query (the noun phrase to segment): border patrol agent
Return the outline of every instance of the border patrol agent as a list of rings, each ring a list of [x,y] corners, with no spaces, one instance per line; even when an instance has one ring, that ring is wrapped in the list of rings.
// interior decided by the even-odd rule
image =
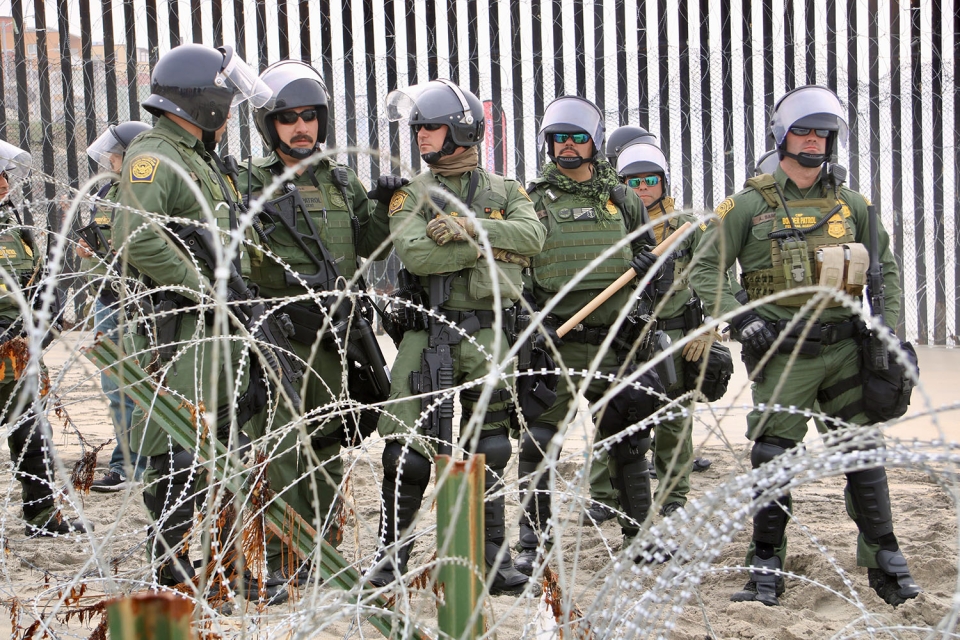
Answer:
[[[721,221],[709,227],[702,241],[703,256],[690,276],[695,290],[703,297],[705,309],[717,315],[737,310],[741,306],[726,289],[718,287],[717,269],[723,272],[737,260],[741,264],[743,286],[752,301],[776,294],[780,296],[732,318],[749,370],[752,366],[754,406],[776,404],[810,410],[818,400],[823,412],[849,424],[868,424],[861,402],[859,327],[851,311],[832,299],[800,320],[796,314],[812,294],[790,294],[792,288],[819,283],[861,296],[867,262],[867,202],[864,196],[840,185],[846,172],[834,164],[838,144],[846,144],[847,126],[839,99],[833,91],[819,86],[803,86],[788,93],[775,103],[769,130],[778,151],[779,164],[774,173],[749,178],[746,189],[723,201],[715,210]],[[859,529],[857,563],[868,568],[868,583],[884,600],[895,606],[920,594],[894,535],[888,485],[883,466],[847,473],[846,510]],[[753,537],[746,560],[751,569],[745,589],[733,595],[732,601],[758,601],[774,607],[784,590],[784,579],[775,572],[783,569],[787,543],[785,532],[792,504],[789,494],[759,510],[754,518]],[[755,469],[794,448],[805,436],[807,420],[800,412],[768,412],[755,408],[748,416],[748,436],[754,443],[750,459]],[[887,326],[895,326],[901,309],[898,269],[889,245],[889,235],[879,228],[879,246],[885,289]],[[789,333],[761,371],[755,368],[783,332]],[[828,285],[823,279],[831,265],[845,277]],[[785,374],[790,380],[774,398],[774,391]]]
[[[151,95],[142,102],[143,108],[159,118],[153,128],[137,137],[128,149],[123,162],[118,204],[140,211],[195,221],[198,228],[206,225],[202,204],[172,165],[179,165],[199,191],[223,232],[235,227],[239,193],[214,149],[225,131],[231,106],[248,99],[255,107],[264,105],[271,95],[252,70],[228,47],[215,48],[186,43],[167,52],[156,64],[151,79]],[[156,287],[177,287],[154,294],[154,308],[168,310],[164,316],[156,315],[159,359],[163,388],[196,406],[203,403],[208,410],[229,408],[241,395],[234,390],[244,342],[216,339],[211,313],[203,313],[209,302],[214,278],[211,268],[199,259],[199,272],[177,234],[190,228],[177,222],[159,223],[133,211],[115,221],[115,245],[129,263]],[[144,476],[144,502],[155,524],[150,548],[155,560],[163,557],[158,572],[158,582],[167,586],[190,580],[195,572],[183,544],[193,521],[196,479],[193,451],[169,445],[167,433],[137,407],[131,447],[150,458]],[[250,270],[245,250],[241,273]],[[218,417],[218,432],[228,426]],[[138,353],[137,346],[129,344],[129,353]]]
[[[620,153],[617,166],[619,177],[643,200],[652,221],[657,245],[668,238],[685,222],[697,223],[694,215],[671,216],[674,211],[674,200],[669,194],[670,177],[669,166],[663,153],[655,143],[635,142],[623,148]],[[690,474],[693,469],[705,469],[710,463],[699,458],[694,461],[692,441],[692,422],[696,401],[692,399],[687,403],[688,416],[679,415],[661,421],[656,425],[653,458],[658,481],[657,502],[661,505],[661,515],[667,515],[684,506],[690,485]],[[653,289],[656,298],[648,301],[656,312],[657,329],[666,332],[672,344],[702,326],[704,318],[700,300],[689,288],[687,270],[698,243],[698,229],[679,244],[673,246],[667,268],[673,268],[672,277],[661,278]],[[713,341],[718,336],[701,333],[673,355],[676,380],[666,391],[672,397],[697,389],[697,381],[704,366],[704,378],[699,389],[711,402],[722,396],[733,371],[729,350]]]
[[[96,492],[113,492],[123,490],[128,486],[124,455],[124,440],[131,457],[134,479],[140,480],[147,461],[129,446],[135,404],[131,398],[121,392],[112,378],[101,372],[101,387],[108,399],[110,415],[118,441],[111,455],[107,474],[93,482],[90,489]],[[117,280],[110,277],[108,264],[97,258],[85,241],[79,240],[76,252],[81,259],[81,271],[90,274],[90,287],[98,294],[93,307],[95,333],[102,333],[112,340],[117,342],[119,319],[119,296],[113,285]],[[137,135],[151,128],[144,122],[130,121],[115,125],[109,125],[87,149],[87,155],[98,164],[100,170],[117,173],[121,170],[123,155],[131,142]],[[110,179],[102,185],[91,208],[93,223],[97,225],[103,238],[109,242],[111,227],[116,210],[112,205],[116,200],[120,180]]]
[[[480,169],[478,147],[484,136],[484,109],[478,97],[447,80],[439,80],[390,93],[387,98],[388,115],[393,120],[407,119],[417,140],[420,153],[429,168],[392,196],[389,213],[395,248],[407,271],[419,277],[429,290],[427,306],[467,334],[438,320],[421,318],[405,329],[392,372],[391,412],[380,417],[379,432],[387,441],[384,452],[383,509],[380,526],[381,552],[368,580],[378,587],[393,581],[405,570],[412,542],[404,536],[419,510],[430,475],[435,441],[423,438],[425,428],[416,426],[439,418],[434,395],[417,396],[428,388],[429,360],[442,351],[449,355],[449,380],[458,385],[483,378],[490,372],[489,358],[500,359],[492,350],[497,330],[505,347],[512,326],[494,326],[495,307],[501,310],[505,324],[512,322],[512,309],[522,294],[521,271],[541,248],[545,233],[521,184]],[[475,453],[486,454],[485,488],[488,494],[497,490],[512,452],[508,431],[512,400],[507,381],[500,380],[488,405]],[[516,571],[508,549],[503,549],[505,534],[504,497],[485,500],[485,556],[488,566],[497,566],[491,592],[517,594],[525,588],[528,578]],[[460,393],[462,412],[461,430],[467,425],[480,392],[477,388]],[[475,241],[480,226],[486,232],[497,260],[492,270]],[[471,208],[473,214],[460,210],[446,191]],[[470,443],[474,434],[461,432],[461,443]],[[494,295],[493,280],[499,284],[499,295]]]
[[[528,189],[547,236],[543,251],[532,259],[532,294],[541,310],[575,276],[603,252],[649,222],[642,201],[618,179],[615,169],[603,159],[604,131],[603,116],[594,104],[578,96],[561,96],[545,109],[537,141],[551,159]],[[559,341],[555,330],[631,267],[644,276],[655,259],[633,266],[652,242],[650,234],[641,234],[591,271],[554,308],[542,323],[558,351],[557,365],[574,372],[589,368],[624,305],[632,304],[633,287],[622,288]],[[577,396],[575,385],[560,383],[554,404],[520,434],[519,472],[523,492],[536,491],[532,497],[525,495],[526,508],[521,517],[517,569],[530,575],[540,560],[537,550],[541,536],[550,541],[552,534],[548,526],[551,510],[548,472],[542,474],[534,490],[529,481],[543,461],[547,448]],[[621,523],[626,539],[636,536],[651,504],[650,481],[644,456],[650,445],[649,427],[625,437],[611,447],[608,469],[621,506],[628,518]],[[653,413],[660,401],[643,390],[630,387],[617,394],[597,419],[597,430],[603,438],[615,436]],[[600,373],[618,373],[627,353],[642,329],[631,315],[618,336],[622,348],[607,349],[599,366]],[[610,382],[594,378],[584,393],[592,404],[607,392]],[[640,384],[663,391],[655,372],[640,378]]]
[[[285,401],[278,404],[272,423],[287,430],[279,443],[271,442],[266,448],[274,453],[267,470],[271,488],[333,545],[340,541],[337,489],[342,480],[341,443],[357,428],[345,413],[328,410],[345,392],[342,381],[345,364],[330,336],[337,322],[349,323],[350,314],[329,325],[321,346],[314,350],[319,331],[330,312],[328,299],[357,274],[359,257],[373,258],[388,236],[387,205],[401,178],[383,175],[371,199],[352,169],[325,158],[301,165],[296,174],[275,191],[267,208],[278,214],[281,207],[293,222],[292,229],[265,211],[259,215],[265,230],[264,244],[281,262],[268,257],[252,267],[252,279],[265,299],[314,293],[315,299],[284,304],[280,309],[292,319],[295,331],[290,340],[296,356],[306,363],[307,385],[300,391],[304,404],[295,411]],[[327,134],[328,96],[319,72],[301,61],[285,60],[271,65],[259,76],[274,94],[269,104],[255,111],[255,122],[268,154],[241,168],[239,190],[255,199],[286,170],[319,154]],[[267,542],[267,597],[275,604],[287,598],[286,583],[299,562],[292,554],[286,557],[281,540],[271,535]],[[248,431],[257,438],[268,430],[266,411],[254,418]],[[309,443],[299,444],[299,429],[291,427],[301,414],[308,420]],[[312,457],[300,451],[301,446],[311,446],[322,468],[315,465]],[[260,591],[255,581],[249,582],[248,597],[255,597]],[[344,312],[352,306],[348,297],[337,307]],[[332,260],[319,267],[326,256]],[[299,577],[305,582],[306,568]]]
[[[27,338],[24,333],[23,312],[13,293],[14,288],[20,288],[28,303],[36,306],[37,285],[40,278],[42,258],[37,254],[37,247],[29,230],[24,228],[19,214],[9,198],[11,188],[28,176],[32,160],[29,153],[5,141],[0,141],[0,258],[0,268],[5,276],[0,282],[0,406],[0,423],[11,430],[7,440],[15,477],[21,483],[23,516],[26,536],[55,536],[85,530],[80,520],[64,521],[55,503],[55,473],[49,454],[53,446],[49,424],[38,419],[33,409],[33,396],[45,395],[48,383],[46,369],[40,362],[40,379],[33,383],[27,379],[29,354]],[[93,524],[87,524],[88,529],[93,531]]]

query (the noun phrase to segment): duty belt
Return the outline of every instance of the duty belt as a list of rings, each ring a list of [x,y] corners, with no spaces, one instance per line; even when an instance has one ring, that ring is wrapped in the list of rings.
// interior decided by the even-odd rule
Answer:
[[[472,318],[476,318],[479,323],[479,329],[495,328],[496,314],[494,310],[485,309],[481,310],[452,310],[442,307],[438,311],[447,321],[455,325],[459,325]],[[509,333],[513,331],[516,316],[515,307],[502,310],[501,315],[504,326],[500,328]]]
[[[666,331],[679,330],[687,331],[687,326],[686,319],[683,314],[671,318],[665,319],[657,318],[657,329]]]
[[[580,324],[575,327],[562,337],[565,342],[573,342],[594,345],[601,345],[609,334],[609,328],[605,326],[587,326]]]
[[[860,330],[858,323],[852,319],[839,323],[826,323],[801,321],[794,323],[789,335],[800,337],[806,330],[806,340],[818,342],[822,345],[832,345],[844,340],[852,338],[859,334]],[[788,320],[780,320],[774,325],[778,334],[782,333],[792,321]],[[807,330],[806,327],[810,324],[814,325]]]

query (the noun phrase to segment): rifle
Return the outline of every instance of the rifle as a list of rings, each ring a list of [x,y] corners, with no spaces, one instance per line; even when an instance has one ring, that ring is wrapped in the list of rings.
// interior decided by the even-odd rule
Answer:
[[[293,185],[288,185],[286,193],[278,198],[267,203],[260,216],[269,222],[264,227],[264,233],[268,238],[280,224],[317,269],[316,273],[311,275],[284,273],[287,285],[296,286],[302,282],[312,289],[320,291],[333,291],[339,288],[340,274],[335,261],[326,248],[299,192]],[[372,329],[372,304],[366,298],[359,298],[356,309],[349,311],[344,303],[337,304],[336,296],[326,296],[321,303],[331,319],[331,335],[326,344],[333,345],[338,341],[343,345],[349,359],[360,366],[359,378],[373,385],[375,394],[369,397],[385,400],[389,395],[391,381],[389,369]],[[305,234],[297,228],[297,218],[304,221],[308,230]],[[309,248],[308,240],[316,250]]]
[[[259,342],[265,345],[263,353],[267,366],[279,376],[284,389],[293,403],[298,407],[301,403],[298,387],[303,375],[303,365],[293,355],[293,349],[288,338],[293,332],[292,322],[287,314],[268,313],[265,304],[257,299],[247,286],[237,269],[235,264],[231,262],[227,284],[231,300],[246,301],[241,305],[234,308],[243,323]],[[182,228],[177,233],[193,255],[207,265],[212,271],[217,267],[213,236],[209,229],[191,225]]]
[[[878,222],[877,217],[876,205],[871,203],[867,206],[868,216],[868,222],[870,263],[867,273],[867,281],[869,292],[869,302],[874,320],[880,324],[884,324],[885,305],[883,276],[879,256]],[[886,344],[880,338],[876,336],[876,332],[871,332],[868,342],[868,352],[870,361],[874,370],[879,371],[886,371],[889,366],[889,362]]]

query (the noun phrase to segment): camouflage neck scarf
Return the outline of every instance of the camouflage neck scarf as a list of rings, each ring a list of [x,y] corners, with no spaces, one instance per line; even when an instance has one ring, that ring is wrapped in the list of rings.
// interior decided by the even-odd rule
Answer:
[[[575,181],[561,173],[554,162],[549,163],[543,168],[542,175],[544,179],[563,190],[588,200],[596,211],[601,226],[606,226],[607,222],[613,219],[607,208],[607,204],[611,190],[619,184],[619,179],[613,167],[607,162],[603,160],[596,160],[593,164],[593,175],[589,180],[582,182]]]

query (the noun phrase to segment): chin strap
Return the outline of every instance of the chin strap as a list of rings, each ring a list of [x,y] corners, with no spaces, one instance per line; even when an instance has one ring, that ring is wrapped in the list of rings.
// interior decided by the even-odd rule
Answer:
[[[791,158],[797,161],[802,167],[813,168],[820,167],[829,157],[825,154],[808,154],[804,153],[796,154],[790,153],[784,150],[781,150],[779,155],[781,160],[785,157]]]
[[[308,149],[302,148],[292,148],[281,140],[278,143],[278,150],[286,155],[291,157],[299,161],[303,160],[309,157],[317,151],[319,147],[318,144],[313,147]]]
[[[560,168],[569,169],[577,169],[585,163],[594,163],[594,158],[584,158],[579,156],[573,157],[564,156],[562,157],[554,157],[551,158]]]
[[[429,152],[421,155],[422,159],[429,165],[435,165],[442,157],[450,155],[457,149],[457,145],[453,142],[449,132],[448,131],[443,144],[439,152]]]

